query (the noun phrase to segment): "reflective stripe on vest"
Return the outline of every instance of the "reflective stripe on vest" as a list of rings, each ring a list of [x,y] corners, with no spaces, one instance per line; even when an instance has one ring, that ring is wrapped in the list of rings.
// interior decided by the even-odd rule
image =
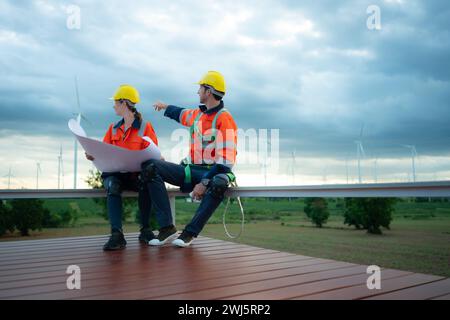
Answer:
[[[193,124],[190,128],[190,143],[191,147],[195,144],[195,140],[194,135],[194,133],[197,139],[203,143],[205,139],[205,137],[209,138],[213,141],[209,144],[215,144],[216,137],[217,133],[217,130],[216,125],[218,117],[224,112],[228,112],[228,110],[224,108],[223,108],[217,112],[213,120],[211,127],[211,134],[205,135],[202,134],[199,129],[197,124],[199,120],[202,115],[202,112],[199,112],[196,117]],[[187,162],[188,164],[192,164],[191,153],[191,149],[187,158]],[[205,148],[202,144],[202,153]]]
[[[198,139],[203,142],[203,140],[206,135],[203,135],[199,130],[197,124],[199,120],[202,115],[202,112],[199,112],[196,117],[193,124],[190,128],[190,139],[191,147],[195,143],[194,138],[194,133]],[[191,156],[191,149],[187,158],[182,161],[185,166],[185,176],[184,183],[189,185],[192,181],[191,166],[193,166]],[[207,135],[207,137],[211,137],[212,142],[209,144],[215,144],[217,128],[216,127],[217,120],[220,114],[228,111],[224,108],[217,112],[213,120],[211,128],[211,135]],[[235,182],[235,175],[231,172],[226,174],[230,180],[230,182]],[[206,168],[211,167],[209,164]]]

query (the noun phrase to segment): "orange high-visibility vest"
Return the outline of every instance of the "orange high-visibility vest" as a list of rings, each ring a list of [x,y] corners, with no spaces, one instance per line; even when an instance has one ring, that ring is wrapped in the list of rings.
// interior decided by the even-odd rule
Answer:
[[[144,136],[148,136],[157,146],[158,144],[158,140],[155,132],[150,122],[142,121],[141,125],[139,129],[134,126],[134,124],[126,131],[124,131],[124,124],[119,126],[112,124],[109,127],[104,137],[103,142],[131,150],[141,150],[146,148],[149,146],[149,142],[141,138]]]
[[[208,114],[204,113],[199,109],[183,109],[180,115],[180,124],[190,127],[190,150],[187,162],[193,164],[203,165],[222,164],[231,167],[235,164],[237,152],[237,127],[232,116],[226,109],[223,108],[214,114]]]

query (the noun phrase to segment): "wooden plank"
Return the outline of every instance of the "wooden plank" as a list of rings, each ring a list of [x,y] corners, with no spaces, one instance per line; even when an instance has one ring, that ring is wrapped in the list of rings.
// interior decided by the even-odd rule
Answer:
[[[289,299],[297,297],[321,292],[337,288],[342,288],[366,283],[367,277],[366,270],[367,266],[358,266],[353,273],[346,274],[344,273],[332,273],[324,277],[319,276],[312,279],[301,279],[296,283],[289,283],[282,285],[276,283],[273,285],[273,289],[261,285],[257,287],[247,289],[247,294],[239,294],[230,296],[229,299],[233,300],[238,299],[246,300],[251,299],[261,300],[282,299]],[[403,274],[403,271],[391,270],[384,271],[385,277],[389,277]]]
[[[260,299],[261,291],[269,292],[272,289],[281,289],[281,293],[285,288],[295,284],[316,282],[325,279],[330,279],[365,273],[366,270],[364,266],[357,265],[349,268],[336,269],[312,273],[302,274],[296,276],[279,279],[264,280],[249,284],[241,284],[206,290],[201,290],[194,292],[186,292],[181,294],[169,295],[161,298],[164,299],[174,299],[178,300],[189,299],[224,299],[236,296],[243,297],[243,299]],[[267,299],[279,299],[276,295],[269,294]]]
[[[41,274],[37,277],[30,277],[23,279],[13,279],[15,280],[0,283],[0,290],[24,287],[38,285],[42,285],[58,283],[65,280],[68,276],[59,272],[53,272]],[[245,263],[248,266],[252,264],[259,265],[272,264],[277,262],[276,259],[285,258],[287,262],[289,260],[298,260],[298,258],[291,254],[280,252],[279,253],[273,252],[268,252],[244,258],[241,256],[233,257],[225,259],[227,264]],[[104,273],[103,269],[98,270],[93,268],[90,273],[83,270],[83,279],[98,279],[108,277]],[[119,268],[127,268],[131,277],[137,274],[144,274],[150,272],[147,270],[138,270],[134,271],[131,266],[124,265],[114,266],[110,269],[110,272],[115,272]],[[227,267],[222,260],[212,260],[208,263],[212,266],[221,265],[225,271]]]
[[[21,260],[16,264],[11,264],[14,260],[9,261],[0,267],[0,272],[10,270],[26,269],[33,268],[44,267],[48,265],[67,264],[66,260],[84,262],[98,261],[108,259],[111,257],[115,258],[119,256],[123,258],[133,254],[131,253],[138,254],[142,256],[156,255],[160,253],[159,251],[164,254],[169,254],[171,249],[176,251],[180,249],[169,245],[162,247],[153,247],[136,245],[133,251],[129,250],[123,250],[119,252],[103,252],[103,250],[97,250],[97,256],[88,255],[90,256],[79,255],[74,257],[64,257],[60,259],[56,257],[51,257],[33,260],[24,265],[21,264],[25,261]],[[218,244],[215,246],[207,246],[197,247],[190,252],[201,250],[201,252],[208,252],[212,251],[219,252],[227,250],[255,250],[255,248],[243,245],[227,244]]]
[[[4,253],[13,252],[19,249],[30,250],[34,249],[45,248],[59,248],[64,246],[71,247],[75,247],[80,244],[94,244],[101,243],[102,246],[108,239],[110,235],[99,235],[97,236],[75,237],[59,238],[36,240],[8,241],[0,242],[0,253]],[[224,242],[224,241],[206,237],[200,236],[194,240],[195,244],[202,242]],[[138,237],[139,233],[126,233],[125,236],[126,240],[130,242],[138,241]],[[159,233],[155,231],[155,236]]]
[[[71,241],[67,243],[62,242],[48,243],[41,245],[36,244],[30,246],[26,246],[22,248],[13,247],[9,248],[9,247],[0,249],[1,254],[30,253],[37,252],[46,252],[49,250],[54,250],[67,251],[68,249],[79,248],[89,248],[89,247],[101,249],[108,239],[108,236],[104,236],[106,237],[95,239],[90,239],[85,241],[79,242],[75,241]],[[194,244],[206,242],[227,243],[223,241],[212,239],[196,239]],[[136,236],[131,238],[126,236],[125,238],[129,244],[135,244],[139,242]]]
[[[201,257],[210,256],[211,259],[221,259],[226,257],[239,255],[244,256],[259,254],[260,251],[265,251],[268,249],[254,248],[222,248],[209,251],[200,251],[200,249],[190,250],[184,253],[186,255],[180,255],[180,248],[166,247],[162,248],[153,248],[153,250],[144,250],[143,254],[128,257],[124,255],[124,251],[110,253],[110,252],[101,254],[104,258],[97,261],[91,262],[80,263],[79,260],[69,261],[65,261],[61,263],[50,264],[43,266],[36,267],[22,266],[16,269],[12,268],[0,272],[1,276],[0,281],[1,282],[3,278],[10,275],[25,274],[38,274],[42,272],[63,270],[64,273],[68,265],[77,264],[84,269],[87,269],[91,267],[99,268],[100,267],[110,267],[113,265],[123,264],[124,260],[131,263],[138,264],[149,265],[154,259],[169,260],[168,256],[172,255],[173,258],[171,262],[175,259],[177,263],[181,262],[191,255],[198,253]]]
[[[264,256],[266,254],[270,254],[270,255],[278,253],[278,252],[271,250],[265,249],[260,250],[255,250],[246,252],[244,251],[237,251],[229,253],[223,253],[219,256],[215,255],[210,255],[202,254],[201,259],[207,261],[217,261],[221,262],[221,259],[230,259],[239,258],[245,260],[249,259],[253,259],[256,257]],[[0,283],[5,283],[18,281],[23,280],[27,280],[39,278],[46,278],[54,276],[63,272],[60,267],[53,271],[47,269],[36,273],[28,273],[14,274],[7,276],[9,277],[0,278]],[[108,270],[114,271],[114,268],[125,268],[130,269],[135,263],[128,260],[124,260],[120,265],[110,265]],[[83,268],[83,275],[99,272],[100,269],[102,273],[104,272],[102,268],[93,267],[89,268]],[[292,254],[287,254],[290,256]]]
[[[40,262],[51,261],[52,259],[61,260],[73,258],[74,259],[92,257],[92,256],[99,257],[107,257],[120,254],[116,252],[105,252],[102,250],[102,246],[96,246],[92,248],[77,248],[69,250],[50,250],[46,252],[27,254],[16,256],[6,256],[0,263],[0,269],[7,269],[9,265],[19,265],[23,262],[35,263]],[[245,249],[254,247],[229,243],[197,243],[195,247],[190,248],[191,251],[200,250],[209,251],[215,249],[222,249],[241,248]],[[136,250],[142,254],[148,252],[153,252],[160,249],[159,247],[152,247],[144,244],[136,243],[132,243],[127,245],[126,249],[121,251],[120,255],[136,254]],[[163,248],[173,247],[171,244],[167,244]],[[27,255],[29,255],[29,259],[27,259]]]
[[[173,246],[153,247],[139,244],[136,233],[126,235],[128,243],[126,250],[114,252],[103,252],[102,247],[108,236],[94,236],[6,242],[0,243],[0,299],[212,299],[363,299],[367,298],[396,299],[450,299],[450,279],[398,270],[382,269],[382,290],[368,290],[366,286],[366,266],[288,253],[203,237],[199,237],[190,248],[182,249]],[[81,267],[82,290],[67,290],[66,285],[66,267],[72,263]]]
[[[97,246],[91,249],[82,249],[80,250],[76,249],[60,251],[49,250],[48,252],[44,252],[33,254],[13,255],[5,255],[0,261],[0,270],[6,270],[9,266],[13,266],[21,264],[21,262],[26,262],[29,264],[56,261],[82,259],[84,258],[97,257],[104,253],[101,246]],[[201,248],[207,251],[216,248],[246,248],[233,243],[222,243],[218,242],[214,243],[207,242],[209,243],[200,243],[196,244],[196,248]],[[128,244],[123,254],[136,254],[136,249],[141,251],[146,250],[152,251],[150,250],[160,249],[143,244],[137,243]],[[168,244],[165,247],[172,245]]]
[[[450,294],[450,279],[445,279],[439,278],[443,280],[441,280],[418,286],[385,294],[379,295],[372,297],[366,298],[369,300],[401,300],[405,299],[412,300],[421,300],[430,299],[441,296],[446,294]]]
[[[446,294],[446,295],[436,297],[431,299],[432,300],[450,300],[450,294]]]
[[[235,263],[224,270],[220,264],[214,267],[204,263],[200,259],[193,263],[187,259],[182,265],[188,265],[190,268],[183,268],[183,272],[180,272],[180,265],[176,264],[168,264],[165,268],[163,262],[164,272],[164,277],[159,272],[151,271],[163,269],[156,267],[147,269],[149,271],[136,280],[129,281],[130,276],[129,271],[134,272],[134,270],[130,270],[125,274],[109,273],[107,269],[103,272],[110,277],[91,281],[89,280],[83,280],[83,286],[82,290],[67,290],[64,282],[53,285],[46,285],[42,287],[30,287],[8,290],[2,298],[12,297],[46,299],[61,298],[78,298],[87,295],[92,295],[105,294],[117,290],[126,292],[135,288],[140,288],[150,286],[156,286],[159,291],[162,282],[169,280],[173,283],[183,283],[183,281],[195,281],[208,272],[211,277],[217,277],[224,273],[231,274],[249,274],[257,272],[287,268],[304,265],[324,262],[319,259],[296,260],[276,263],[251,266],[246,266],[245,263]],[[136,266],[134,269],[141,268]]]
[[[293,299],[310,300],[334,300],[361,299],[406,288],[412,287],[434,281],[439,277],[429,275],[409,273],[405,271],[405,275],[392,278],[385,278],[382,274],[381,285],[381,289],[374,289],[372,290],[368,289],[366,284],[362,285],[354,286],[341,289],[336,289],[316,294],[299,297]]]
[[[232,272],[216,272],[214,278],[208,277],[204,278],[196,278],[194,282],[186,279],[182,282],[169,283],[162,286],[147,286],[139,290],[133,289],[122,292],[109,292],[105,295],[88,296],[84,298],[93,299],[120,299],[125,296],[128,299],[151,299],[160,298],[169,295],[187,293],[195,293],[196,291],[209,289],[220,288],[232,285],[241,284],[248,284],[264,280],[276,279],[325,270],[332,270],[351,267],[355,265],[342,262],[330,262],[325,263],[293,267],[282,269],[276,269],[265,271],[248,273],[242,273],[235,270]],[[265,270],[261,268],[258,270]],[[257,269],[252,270],[257,271]]]
[[[9,248],[12,247],[29,247],[30,245],[34,245],[38,244],[39,245],[49,243],[59,243],[63,242],[82,241],[96,239],[109,237],[105,234],[103,235],[80,236],[68,237],[61,237],[41,239],[29,240],[23,239],[25,240],[12,240],[2,239],[0,242],[0,250],[5,247]],[[126,233],[125,236],[128,237],[138,237],[139,233]]]

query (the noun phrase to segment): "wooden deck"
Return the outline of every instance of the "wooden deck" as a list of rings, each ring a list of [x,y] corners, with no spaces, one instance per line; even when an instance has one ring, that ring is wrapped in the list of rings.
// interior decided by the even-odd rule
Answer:
[[[168,245],[158,248],[138,245],[137,234],[127,234],[128,247],[121,252],[102,252],[102,246],[108,237],[100,236],[7,242],[0,242],[0,299],[185,299],[189,300],[204,299],[384,299],[450,299],[450,279],[441,277],[390,269],[382,269],[382,290],[369,290],[366,286],[367,277],[366,266],[275,251],[203,237],[199,237],[190,248],[182,249]],[[68,265],[78,265],[81,269],[81,290],[68,290],[66,286]]]

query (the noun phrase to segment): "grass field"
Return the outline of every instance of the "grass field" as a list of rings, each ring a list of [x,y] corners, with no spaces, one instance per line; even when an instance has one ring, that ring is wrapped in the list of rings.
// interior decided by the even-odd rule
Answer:
[[[406,201],[398,202],[390,230],[383,230],[383,235],[371,235],[343,224],[342,210],[340,200],[329,201],[330,219],[323,228],[315,228],[303,213],[303,199],[283,199],[275,201],[268,199],[246,199],[245,203],[246,221],[244,233],[238,240],[227,239],[222,223],[223,206],[217,210],[202,233],[204,236],[288,252],[317,257],[370,265],[374,264],[380,266],[450,277],[450,204],[445,202],[439,203],[417,203]],[[31,237],[21,237],[17,234],[8,234],[0,239],[4,241],[13,240],[104,234],[109,233],[109,223],[98,215],[101,208],[90,199],[84,200],[46,200],[46,206],[51,210],[58,210],[65,206],[69,206],[79,212],[80,217],[75,227],[67,228],[46,229],[31,232]],[[186,202],[182,199],[177,199],[177,226],[180,230],[189,220],[198,204]],[[239,230],[239,215],[236,204],[232,204],[227,220],[230,232],[235,233]],[[134,221],[134,217],[130,217],[124,225],[125,232],[138,232],[138,226]]]

